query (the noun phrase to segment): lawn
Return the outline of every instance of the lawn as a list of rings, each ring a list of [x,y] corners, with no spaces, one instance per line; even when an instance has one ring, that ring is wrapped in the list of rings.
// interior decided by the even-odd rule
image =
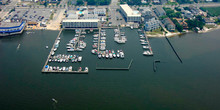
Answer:
[[[163,34],[163,31],[161,31],[161,28],[157,28],[159,29],[153,30],[152,32],[150,31],[146,33],[152,35]]]
[[[204,11],[208,11],[208,14],[212,16],[219,16],[220,14],[220,7],[201,7],[200,9]]]

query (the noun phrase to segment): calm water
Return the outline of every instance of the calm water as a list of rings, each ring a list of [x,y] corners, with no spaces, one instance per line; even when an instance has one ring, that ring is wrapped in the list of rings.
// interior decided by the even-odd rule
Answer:
[[[220,44],[220,30],[204,34],[189,34],[177,37],[170,38],[171,42],[183,61],[183,64],[180,63],[165,38],[151,38],[150,41],[154,53],[154,57],[147,57],[142,55],[143,50],[136,32],[136,30],[124,29],[126,35],[129,41],[125,44],[119,45],[113,41],[113,30],[107,30],[107,49],[124,49],[126,59],[99,60],[96,56],[91,54],[92,44],[92,34],[88,34],[84,41],[87,41],[87,48],[82,52],[71,54],[78,54],[83,56],[82,63],[75,64],[69,63],[64,65],[71,65],[75,67],[89,67],[89,74],[42,74],[41,71],[50,50],[45,48],[46,44],[51,48],[59,31],[34,31],[34,34],[28,34],[24,33],[21,35],[0,38],[0,110],[88,110],[164,110],[169,109],[181,110],[179,109],[188,110],[192,109],[201,110],[216,110],[220,108],[220,67]],[[64,31],[61,35],[61,45],[56,53],[67,53],[65,49],[66,44],[74,35],[74,31]],[[96,65],[104,67],[127,67],[131,59],[133,59],[132,68],[128,71],[113,71],[95,70]],[[153,72],[153,61],[158,59],[162,62],[157,64],[157,72]],[[58,103],[54,104],[50,98],[58,99]],[[21,44],[19,50],[16,49],[19,43]]]

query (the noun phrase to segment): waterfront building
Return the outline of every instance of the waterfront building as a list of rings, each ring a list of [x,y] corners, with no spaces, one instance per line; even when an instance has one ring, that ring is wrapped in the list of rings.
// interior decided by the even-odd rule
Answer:
[[[62,22],[62,26],[64,29],[73,28],[98,28],[99,26],[99,19],[64,19]]]
[[[146,15],[144,19],[145,26],[145,30],[148,31],[154,30],[159,28],[160,27],[159,20],[155,20],[157,19],[155,17],[150,15]]]
[[[151,10],[149,7],[140,7],[139,10],[141,13],[141,14],[143,17],[147,15],[152,15],[152,11]]]
[[[175,24],[169,19],[171,18],[166,18],[162,20],[163,23],[167,29],[168,30],[172,32],[176,31],[175,30]]]
[[[24,22],[0,22],[0,36],[6,36],[11,35],[18,34],[22,33],[25,27],[26,22],[22,21]]]
[[[95,8],[94,10],[94,14],[97,14],[99,16],[105,16],[106,14],[106,9],[104,8]]]
[[[139,22],[137,23],[141,22],[141,13],[139,11],[133,10],[126,4],[122,4],[124,5],[120,5],[120,11],[122,15],[123,16],[124,16],[126,22]]]
[[[204,18],[203,21],[204,21],[206,25],[215,25],[215,20],[214,20],[210,18]]]
[[[157,16],[160,17],[166,15],[166,13],[162,7],[160,6],[159,6],[154,9],[154,10]]]

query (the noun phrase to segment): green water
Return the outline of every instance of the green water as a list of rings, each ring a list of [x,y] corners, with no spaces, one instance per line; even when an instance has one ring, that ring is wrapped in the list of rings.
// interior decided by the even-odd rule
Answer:
[[[78,54],[83,56],[83,62],[74,64],[70,63],[64,65],[71,65],[76,68],[80,66],[84,67],[89,66],[89,74],[42,74],[41,71],[50,50],[45,48],[46,44],[51,48],[59,31],[34,31],[34,34],[26,34],[25,32],[21,35],[0,38],[0,110],[182,110],[215,110],[219,109],[220,99],[220,57],[220,43],[219,30],[204,34],[190,34],[169,38],[174,47],[182,59],[183,64],[180,63],[165,38],[150,38],[150,42],[154,53],[153,57],[142,56],[143,50],[136,32],[136,30],[124,29],[126,35],[128,40],[126,44],[119,45],[113,41],[113,30],[108,29],[107,32],[107,49],[123,49],[125,53],[125,59],[99,60],[96,56],[91,54],[92,44],[92,34],[88,34],[84,40],[87,44],[86,48],[83,52],[73,53],[71,54]],[[67,53],[65,48],[66,44],[74,35],[74,31],[64,31],[61,35],[61,43],[56,53]],[[96,65],[104,67],[127,67],[131,59],[133,59],[133,63],[129,71],[117,71],[113,70],[109,71],[99,70],[95,70]],[[157,64],[157,72],[153,72],[153,61],[158,59],[162,62]],[[52,97],[59,101],[56,105],[51,101]],[[16,49],[20,43],[20,50]]]

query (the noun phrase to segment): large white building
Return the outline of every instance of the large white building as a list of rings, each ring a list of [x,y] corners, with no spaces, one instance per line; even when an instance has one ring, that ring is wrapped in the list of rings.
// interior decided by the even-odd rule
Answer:
[[[98,28],[99,26],[99,19],[64,19],[62,22],[62,26],[64,29],[73,28]]]
[[[120,5],[120,10],[122,14],[127,22],[141,22],[141,13],[139,11],[133,10],[126,4],[122,4],[124,5]]]

